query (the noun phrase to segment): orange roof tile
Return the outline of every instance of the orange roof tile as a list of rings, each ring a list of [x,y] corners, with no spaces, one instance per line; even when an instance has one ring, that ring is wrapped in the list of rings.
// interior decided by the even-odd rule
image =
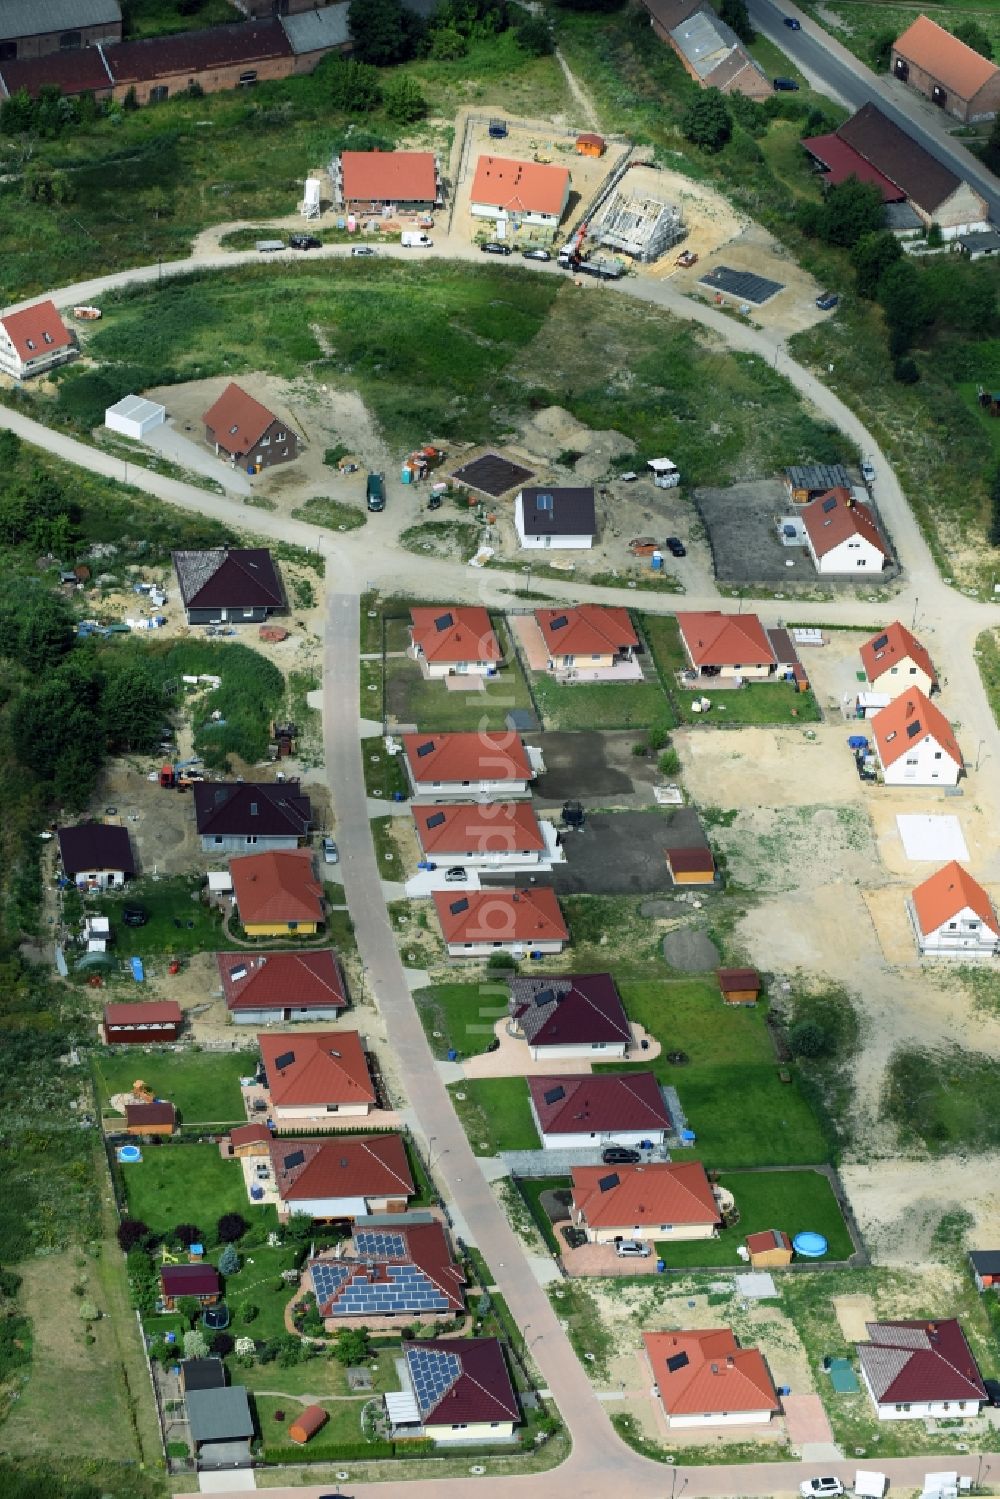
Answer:
[[[0,322],[14,346],[19,358],[25,363],[45,353],[74,346],[74,338],[63,322],[52,300],[46,300],[19,311],[9,313],[0,318]]]
[[[861,645],[860,653],[868,682],[872,683],[893,666],[909,660],[924,671],[933,683],[937,683],[937,675],[928,651],[902,623],[895,621]]]
[[[844,542],[856,536],[866,540],[888,559],[890,554],[870,508],[862,502],[855,502],[846,488],[836,487],[818,496],[802,508],[802,521],[817,557],[822,557]]]
[[[437,196],[437,178],[434,154],[430,152],[380,151],[344,151],[341,156],[343,195],[346,201],[367,200],[394,203],[434,203]]]
[[[680,1163],[651,1163],[638,1165],[577,1167],[572,1170],[573,1204],[590,1228],[647,1226],[658,1224],[714,1224],[720,1221],[721,1215],[702,1163],[693,1161]]]
[[[403,1139],[398,1133],[365,1137],[351,1136],[322,1140],[285,1137],[271,1140],[270,1154],[281,1201],[303,1199],[408,1197],[414,1195],[414,1186]]]
[[[740,1348],[730,1328],[671,1332],[644,1332],[643,1339],[664,1408],[669,1416],[765,1410],[776,1412],[780,1409],[776,1391],[763,1357],[758,1349]]]
[[[751,666],[768,666],[776,664],[773,651],[759,618],[752,614],[727,615],[718,611],[678,612],[676,619],[683,640],[695,666],[701,668],[708,666],[728,667]]]
[[[303,850],[272,851],[233,858],[229,864],[239,916],[244,926],[295,921],[309,923],[323,921],[322,887],[315,877],[311,852]]]
[[[496,663],[501,660],[501,650],[486,608],[477,606],[452,608],[422,607],[411,609],[411,639],[429,662],[463,662]]]
[[[481,154],[478,161],[469,202],[504,208],[514,213],[560,214],[566,201],[570,175],[567,168]]]
[[[430,734],[411,734],[402,736],[404,748],[412,775],[417,783],[431,783],[529,781],[533,776],[523,742],[515,731]]]
[[[214,404],[204,413],[203,420],[207,428],[213,432],[220,446],[230,453],[245,454],[251,449],[278,418],[258,401],[234,382],[230,382]]]
[[[421,847],[425,854],[472,854],[482,857],[492,853],[543,852],[547,845],[530,801],[494,803],[456,803],[450,806],[442,805],[412,806],[412,813]]]
[[[912,687],[872,717],[871,728],[883,768],[892,765],[912,746],[929,735],[958,766],[963,766],[963,758],[951,726],[941,711],[918,688]]]
[[[954,918],[965,908],[971,909],[994,934],[1000,938],[1000,924],[989,896],[983,887],[955,861],[951,861],[913,890],[912,899],[921,930],[925,935],[932,932]]]
[[[535,610],[535,617],[548,651],[554,656],[608,654],[625,648],[638,646],[638,639],[626,608],[585,604],[574,608],[551,608]]]
[[[896,53],[927,72],[950,92],[968,101],[998,72],[997,66],[926,16],[921,15],[898,37],[894,47]]]
[[[276,1107],[285,1107],[336,1104],[375,1104],[375,1094],[360,1036],[353,1031],[331,1032],[270,1032],[257,1035],[272,1102]]]
[[[535,941],[567,941],[569,935],[554,891],[549,887],[533,887],[525,890],[434,891],[433,897],[445,942],[450,943],[518,942],[528,945]]]

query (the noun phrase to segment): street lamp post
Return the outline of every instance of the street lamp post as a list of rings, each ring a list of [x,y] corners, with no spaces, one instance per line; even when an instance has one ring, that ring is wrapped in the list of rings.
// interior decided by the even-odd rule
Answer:
[[[978,773],[980,767],[981,753],[985,742],[985,738],[981,738],[978,744],[975,765],[975,769]]]

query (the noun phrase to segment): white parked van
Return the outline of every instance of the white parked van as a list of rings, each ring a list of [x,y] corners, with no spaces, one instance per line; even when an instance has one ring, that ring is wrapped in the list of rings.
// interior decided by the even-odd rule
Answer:
[[[410,232],[408,231],[401,234],[401,243],[402,247],[431,247],[433,242],[424,232]]]

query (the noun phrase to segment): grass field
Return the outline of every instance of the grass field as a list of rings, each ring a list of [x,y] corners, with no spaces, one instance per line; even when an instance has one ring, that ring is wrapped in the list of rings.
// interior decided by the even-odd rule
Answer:
[[[688,666],[675,616],[643,615],[641,624],[661,677],[666,684],[678,719],[686,723],[720,722],[753,725],[819,721],[820,712],[812,691],[797,693],[791,684],[778,681],[753,682],[744,689],[713,692],[709,681],[698,688],[699,695],[708,695],[713,706],[709,717],[689,711],[694,689],[676,686],[676,673]]]
[[[993,1150],[1000,1144],[1000,1077],[990,1056],[953,1046],[932,1053],[914,1048],[897,1050],[892,1057],[883,1105],[884,1113],[897,1125],[904,1140],[921,1142],[932,1154]]]
[[[240,1212],[250,1222],[262,1220],[272,1227],[276,1226],[274,1207],[262,1208],[249,1204],[241,1168],[236,1161],[223,1161],[217,1146],[210,1144],[173,1144],[156,1147],[144,1145],[142,1162],[122,1167],[130,1215],[147,1223],[154,1232],[165,1233],[180,1223],[195,1223],[203,1232],[207,1246],[215,1244],[215,1227],[219,1217],[228,1212]]]
[[[486,981],[480,984],[439,984],[415,991],[413,997],[435,1056],[444,1058],[452,1047],[463,1057],[483,1053],[494,1034],[495,1021],[507,1013],[508,987],[503,983]]]
[[[977,638],[975,648],[980,675],[995,721],[1000,725],[1000,633],[993,628],[982,632]]]
[[[95,911],[110,918],[115,934],[115,951],[120,957],[169,955],[215,950],[219,944],[221,932],[221,914],[218,909],[205,906],[199,899],[201,880],[197,877],[178,876],[167,878],[148,877],[130,882],[128,889],[120,894],[100,896],[94,903]],[[126,926],[120,917],[123,904],[139,904],[146,910],[149,920],[141,927]]]
[[[398,881],[404,878],[405,872],[398,848],[391,832],[392,816],[372,818],[370,825],[379,873],[383,879]]]
[[[551,1221],[541,1205],[540,1199],[543,1192],[570,1188],[572,1183],[570,1177],[548,1177],[544,1178],[521,1178],[516,1181],[517,1190],[526,1203],[539,1230],[549,1249],[555,1254],[560,1253],[560,1246],[556,1238]]]
[[[741,1265],[737,1248],[742,1245],[747,1234],[772,1229],[783,1229],[793,1239],[798,1232],[808,1229],[821,1233],[829,1240],[828,1260],[847,1259],[853,1252],[853,1245],[828,1179],[820,1173],[806,1171],[722,1173],[718,1184],[733,1193],[740,1213],[739,1224],[723,1231],[713,1240],[657,1243],[656,1250],[669,1267]]]
[[[676,1159],[696,1158],[713,1168],[777,1165],[822,1164],[831,1153],[820,1124],[802,1095],[792,1069],[791,1082],[783,1084],[765,1023],[763,1008],[726,1010],[711,979],[684,979],[673,981],[622,981],[620,988],[627,1013],[663,1043],[663,1053],[649,1065],[661,1081],[675,1085],[690,1126],[698,1140],[693,1150],[673,1152]],[[668,1051],[685,1051],[688,1064],[674,1067],[665,1056]],[[610,1064],[598,1070],[615,1071]]]
[[[134,1080],[140,1075],[157,1097],[173,1102],[185,1126],[242,1122],[245,1116],[238,1078],[253,1072],[257,1061],[256,1049],[233,1053],[185,1051],[136,1056],[134,1048],[94,1055],[94,1068],[101,1107],[105,1110],[112,1095],[129,1091]]]
[[[506,626],[496,621],[507,662],[495,676],[487,679],[482,691],[450,691],[443,680],[424,679],[417,662],[410,658],[390,658],[385,661],[387,709],[390,723],[417,725],[421,731],[443,732],[503,729],[506,725],[506,715],[514,709],[531,710],[532,704],[519,662],[507,650]]]
[[[242,19],[228,0],[189,0],[182,4],[180,0],[129,0],[123,11],[126,18],[125,37],[130,39],[169,34],[228,24]]]
[[[447,1090],[476,1155],[492,1155],[505,1150],[528,1150],[541,1148],[530,1111],[527,1084],[524,1078],[501,1078],[497,1079],[467,1079]]]
[[[295,518],[335,531],[352,531],[365,525],[367,521],[367,513],[358,507],[327,497],[313,496],[302,505],[292,510],[292,514]]]
[[[670,728],[676,720],[658,682],[559,684],[542,672],[534,676],[532,685],[546,729],[567,731],[586,729],[647,729],[657,725]]]
[[[409,785],[401,754],[393,756],[388,754],[381,739],[375,738],[364,741],[362,747],[363,766],[366,789],[369,796],[389,800],[398,792],[408,799],[410,792]]]

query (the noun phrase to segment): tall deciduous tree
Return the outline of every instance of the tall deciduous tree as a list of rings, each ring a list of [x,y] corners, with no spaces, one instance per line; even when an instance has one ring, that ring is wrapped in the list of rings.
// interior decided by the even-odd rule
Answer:
[[[722,0],[720,7],[720,18],[729,25],[742,42],[748,44],[752,43],[756,38],[756,34],[752,25],[745,0]]]
[[[693,98],[683,118],[682,127],[685,138],[709,153],[718,153],[731,137],[732,129],[731,118],[725,101],[719,90],[711,88],[699,93]]]

